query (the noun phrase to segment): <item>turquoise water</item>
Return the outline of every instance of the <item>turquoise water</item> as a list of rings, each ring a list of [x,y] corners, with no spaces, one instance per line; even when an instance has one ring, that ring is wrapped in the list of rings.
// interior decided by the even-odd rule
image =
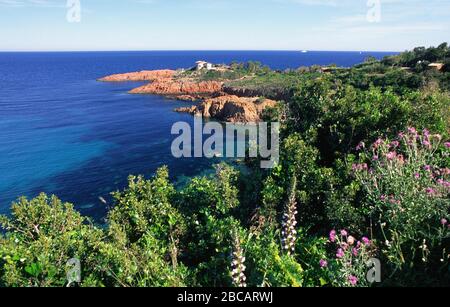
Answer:
[[[175,113],[173,109],[188,104],[158,96],[126,94],[130,90],[142,83],[98,83],[96,79],[109,74],[149,69],[191,67],[196,60],[205,60],[217,63],[228,63],[235,61],[257,60],[276,69],[294,68],[306,65],[335,63],[342,66],[350,66],[360,62],[370,55],[380,58],[387,53],[331,52],[218,52],[199,52],[189,51],[161,52],[91,52],[69,53],[0,53],[0,213],[8,213],[10,204],[19,196],[35,197],[39,192],[54,193],[65,201],[73,202],[85,214],[95,217],[102,217],[107,209],[99,200],[100,196],[108,200],[110,192],[125,187],[128,174],[152,175],[159,166],[169,165],[172,179],[199,174],[216,161],[205,159],[176,159],[172,157],[170,147],[174,137],[170,134],[172,124],[177,121],[186,121],[192,123],[193,119],[190,115]]]

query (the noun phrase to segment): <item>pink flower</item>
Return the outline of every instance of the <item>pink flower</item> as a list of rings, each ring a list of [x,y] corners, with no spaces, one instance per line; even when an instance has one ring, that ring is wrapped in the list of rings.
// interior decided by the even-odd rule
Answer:
[[[428,129],[425,129],[423,130],[423,134],[425,137],[429,137],[430,135],[430,133]]]
[[[413,127],[409,127],[408,130],[408,132],[411,134],[415,134],[413,135],[417,134],[417,130]]]
[[[400,143],[398,141],[394,141],[391,143],[391,147],[395,148],[394,149],[399,147]]]
[[[399,139],[403,139],[404,135],[405,136],[403,132],[401,132],[398,134],[398,137]]]
[[[387,196],[386,195],[381,195],[380,200],[384,202],[385,200],[386,202]]]
[[[371,244],[371,242],[367,237],[363,237],[362,240],[363,243],[367,246]]]
[[[341,230],[340,234],[341,232],[341,236],[345,237],[348,236],[348,232],[345,230]]]
[[[431,147],[431,143],[427,140],[424,140],[422,143],[424,146],[430,148]]]
[[[357,145],[356,150],[359,151],[360,151],[360,150],[365,148],[365,143],[363,142],[361,142]]]
[[[336,240],[336,231],[334,230],[332,230],[329,235],[329,240],[334,243]]]
[[[355,248],[352,249],[352,254],[356,257],[357,257],[359,253],[357,249]]]
[[[427,194],[431,195],[435,194],[435,190],[432,188],[427,188],[426,191]]]
[[[320,259],[320,267],[322,268],[326,268],[328,266],[328,262],[326,260],[322,259],[321,261]]]
[[[345,252],[348,248],[348,244],[344,242],[342,244],[341,242],[341,247]]]
[[[441,220],[441,225],[445,226],[446,224],[447,226],[448,221],[444,218],[442,219]]]
[[[425,171],[431,171],[431,166],[430,165],[426,165],[424,168]]]
[[[336,254],[336,257],[340,259],[344,257],[344,252],[342,248],[339,248]]]
[[[450,148],[450,142],[445,142],[444,145],[446,148]]]
[[[383,142],[383,141],[380,137],[373,145],[373,146],[376,150]]]
[[[355,238],[353,236],[349,236],[347,239],[347,242],[350,246],[354,245],[355,241]]]
[[[374,161],[378,161],[379,159],[378,155],[374,155],[372,159]]]
[[[359,279],[358,281],[358,278],[355,276],[352,275],[348,277],[348,280],[351,285],[354,286],[358,283]]]
[[[397,153],[395,152],[388,152],[390,153],[386,154],[386,158],[391,161],[395,159],[397,155]]]
[[[417,179],[420,179],[420,175],[421,174],[417,173],[413,176]]]

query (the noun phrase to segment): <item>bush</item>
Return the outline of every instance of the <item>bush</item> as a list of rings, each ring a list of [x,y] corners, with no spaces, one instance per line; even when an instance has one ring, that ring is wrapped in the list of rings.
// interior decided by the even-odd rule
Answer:
[[[450,190],[448,161],[449,155],[449,143],[442,145],[442,135],[432,135],[426,130],[419,134],[415,128],[409,128],[408,132],[400,133],[397,140],[380,139],[373,144],[361,158],[358,164],[353,164],[353,170],[357,180],[361,185],[365,193],[363,210],[367,215],[374,238],[378,241],[382,252],[393,273],[398,273],[396,277],[402,283],[413,284],[414,280],[422,278],[434,280],[438,277],[448,281],[449,258],[447,249],[450,237],[450,224],[448,224],[450,208],[449,194]],[[415,276],[420,272],[434,276]]]

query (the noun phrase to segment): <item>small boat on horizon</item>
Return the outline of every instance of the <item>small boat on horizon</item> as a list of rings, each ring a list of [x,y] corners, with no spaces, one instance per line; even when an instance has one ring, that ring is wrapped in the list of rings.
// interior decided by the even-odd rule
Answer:
[[[301,53],[308,53],[308,51],[306,50],[302,50]]]

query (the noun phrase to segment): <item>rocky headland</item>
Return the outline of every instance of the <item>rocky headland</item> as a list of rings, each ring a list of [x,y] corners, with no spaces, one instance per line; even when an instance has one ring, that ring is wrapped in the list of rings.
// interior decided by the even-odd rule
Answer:
[[[213,118],[222,121],[236,123],[241,123],[258,122],[261,120],[261,116],[264,110],[268,107],[275,107],[277,103],[276,101],[267,99],[254,97],[252,98],[244,97],[240,97],[232,95],[227,95],[206,99],[198,105],[190,107],[176,109],[177,112],[186,112],[196,116],[202,116],[206,118]]]
[[[222,121],[235,123],[240,122],[246,123],[251,122],[260,122],[263,110],[268,107],[274,107],[277,103],[276,101],[257,97],[248,97],[248,92],[243,95],[227,94],[224,90],[225,81],[221,80],[200,80],[184,74],[184,71],[166,70],[158,70],[148,71],[144,71],[111,75],[102,78],[98,81],[109,82],[146,81],[147,83],[131,90],[129,93],[134,94],[147,94],[162,95],[185,101],[200,101],[200,104],[189,107],[176,109],[177,112],[186,112],[196,116],[202,116],[215,119]]]

